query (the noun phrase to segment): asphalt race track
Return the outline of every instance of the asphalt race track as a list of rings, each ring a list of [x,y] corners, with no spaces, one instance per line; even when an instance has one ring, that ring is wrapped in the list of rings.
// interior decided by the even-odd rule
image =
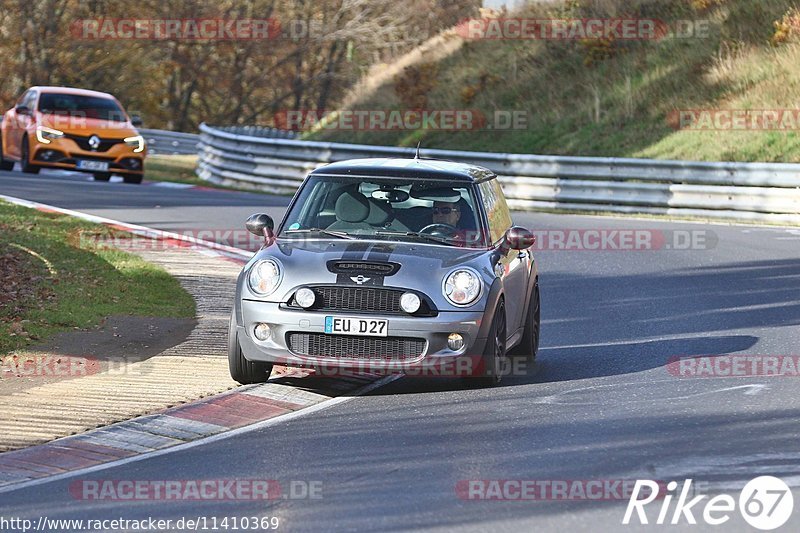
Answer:
[[[465,388],[458,379],[405,377],[354,400],[280,424],[191,448],[85,475],[80,479],[186,479],[259,478],[322,484],[321,498],[281,499],[273,502],[209,501],[76,501],[68,490],[71,480],[56,481],[4,494],[0,500],[0,514],[38,518],[45,508],[48,518],[173,518],[207,516],[278,516],[283,529],[306,531],[405,530],[416,528],[509,531],[583,531],[651,529],[621,525],[628,500],[510,501],[470,499],[462,489],[472,480],[600,480],[607,482],[646,479],[681,482],[692,479],[701,492],[737,494],[746,481],[761,475],[776,475],[792,486],[796,504],[800,505],[800,399],[797,376],[680,377],[672,358],[684,356],[800,354],[800,229],[679,223],[654,220],[516,213],[515,222],[541,234],[538,253],[543,312],[541,349],[533,375],[508,377],[497,389]],[[81,176],[43,173],[37,176],[0,172],[0,193],[169,231],[242,230],[245,217],[260,210],[278,218],[290,199],[247,193],[92,182]],[[620,232],[633,232],[645,241],[645,250],[613,250]],[[603,249],[575,249],[588,242],[586,230],[608,230]],[[737,510],[720,530],[751,531]],[[796,511],[784,530],[800,530],[800,512]],[[650,523],[656,520],[661,502],[647,507]],[[695,518],[702,524],[702,503],[694,507]],[[683,530],[707,529],[680,521]],[[562,250],[572,237],[572,250]]]

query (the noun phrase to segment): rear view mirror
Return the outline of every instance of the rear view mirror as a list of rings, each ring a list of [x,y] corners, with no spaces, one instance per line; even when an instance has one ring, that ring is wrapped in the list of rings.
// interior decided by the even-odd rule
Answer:
[[[26,106],[24,106],[20,105],[15,108],[17,114],[19,115],[30,116],[31,114],[31,109]]]
[[[142,118],[138,115],[134,115],[132,116],[131,117],[131,123],[134,127],[138,128],[142,126],[143,124]]]
[[[409,199],[409,194],[402,190],[393,190],[379,190],[373,191],[371,195],[373,199],[384,201],[391,203],[400,203],[405,201]]]

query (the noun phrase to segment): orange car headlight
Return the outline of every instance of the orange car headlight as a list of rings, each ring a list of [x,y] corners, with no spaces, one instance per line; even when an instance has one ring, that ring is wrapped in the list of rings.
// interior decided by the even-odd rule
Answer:
[[[64,137],[64,132],[43,126],[38,126],[36,130],[36,137],[39,142],[43,144],[50,144],[52,140],[54,140]]]
[[[137,135],[138,136],[129,137],[124,139],[125,144],[129,146],[135,146],[133,153],[140,153],[144,151],[145,146],[145,142],[143,136]]]

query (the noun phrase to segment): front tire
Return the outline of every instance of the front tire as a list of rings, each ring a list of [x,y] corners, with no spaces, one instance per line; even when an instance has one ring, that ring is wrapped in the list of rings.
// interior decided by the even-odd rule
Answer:
[[[40,169],[39,167],[30,163],[29,142],[27,137],[24,136],[21,148],[21,155],[20,159],[21,165],[21,169],[23,173],[38,174]]]
[[[248,384],[263,383],[268,380],[273,367],[271,363],[247,360],[243,354],[238,339],[238,332],[234,317],[235,311],[233,311],[231,318],[229,330],[229,338],[228,357],[230,374],[232,379],[243,385]]]
[[[111,173],[105,173],[99,172],[93,174],[93,179],[96,181],[106,182],[110,181],[111,175]]]
[[[2,146],[2,136],[0,136],[0,170],[9,171],[13,170],[14,162],[6,160],[4,157]]]
[[[507,345],[506,316],[504,302],[501,300],[497,306],[488,337],[482,360],[483,366],[483,375],[478,378],[478,382],[481,386],[488,387],[498,386],[501,381],[504,368],[507,362],[507,356],[506,349]]]
[[[141,175],[137,175],[139,176],[133,175],[129,176],[125,175],[127,176],[123,176],[124,183],[131,184],[141,184],[143,180],[143,176]]]

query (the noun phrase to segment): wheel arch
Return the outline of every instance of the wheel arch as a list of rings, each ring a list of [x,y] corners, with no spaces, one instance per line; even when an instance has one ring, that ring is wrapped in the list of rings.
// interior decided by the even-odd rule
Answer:
[[[500,302],[504,302],[505,297],[501,280],[499,278],[495,278],[490,288],[485,309],[484,308],[483,317],[479,331],[478,338],[483,339],[487,338],[492,325],[492,320]]]

